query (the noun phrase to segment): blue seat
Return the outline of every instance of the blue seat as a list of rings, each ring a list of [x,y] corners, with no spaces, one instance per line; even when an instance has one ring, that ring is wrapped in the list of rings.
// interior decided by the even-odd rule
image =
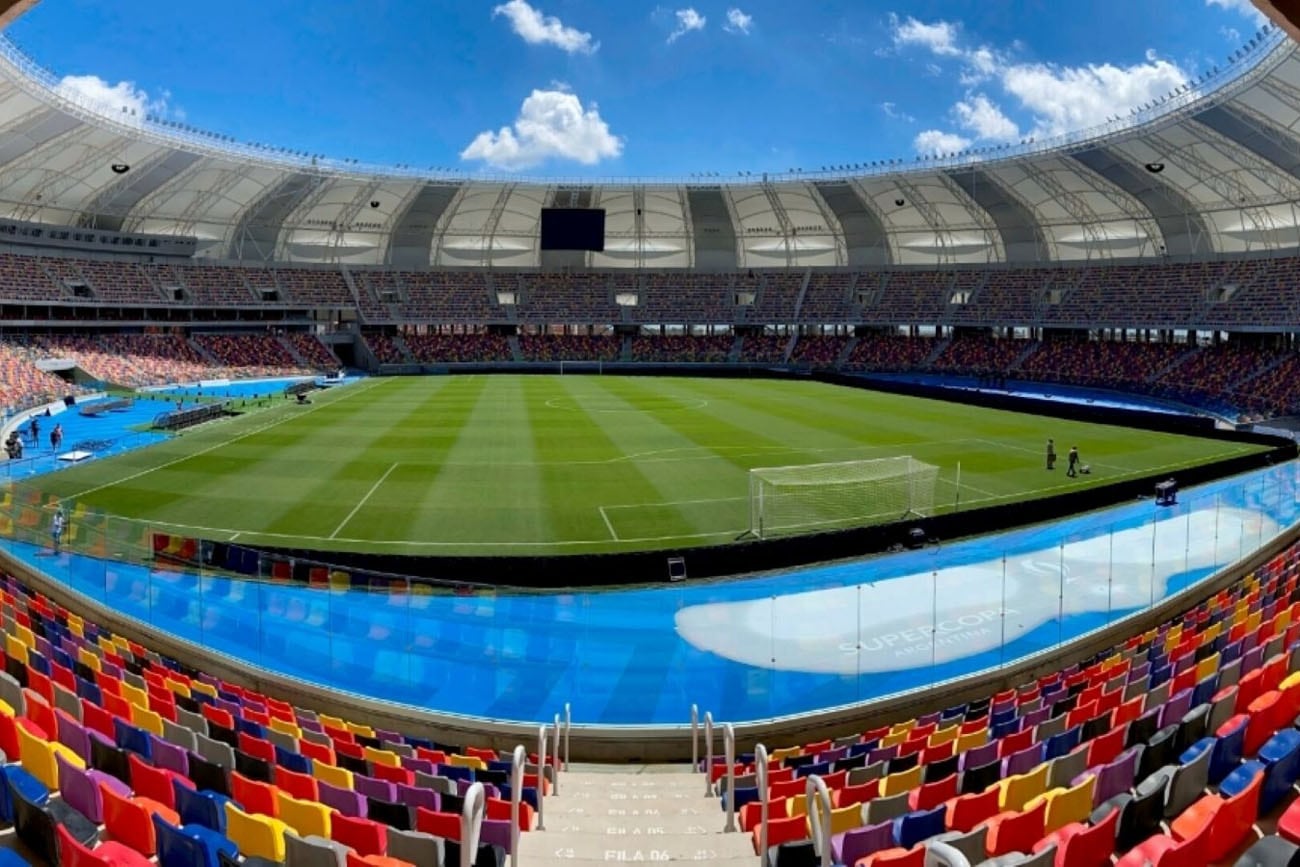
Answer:
[[[0,848],[0,867],[32,867],[29,863],[11,847]]]
[[[1262,815],[1272,810],[1282,798],[1291,793],[1293,784],[1300,778],[1300,731],[1288,727],[1276,733],[1261,749],[1256,760],[1266,765],[1266,776],[1260,792],[1260,814]]]
[[[202,825],[190,824],[177,828],[155,813],[151,816],[154,826],[159,867],[219,867],[219,853],[223,852],[233,858],[237,856],[238,849],[235,843],[220,833]]]
[[[893,820],[893,833],[897,847],[908,849],[921,842],[946,831],[945,823],[946,805],[941,805],[929,811],[920,811],[908,813]]]
[[[819,762],[800,767],[795,769],[795,774],[796,778],[803,778],[811,775],[826,776],[831,773],[831,762]]]
[[[242,732],[256,738],[265,739],[265,728],[260,724],[250,720],[247,720],[239,716],[235,716],[235,723],[236,731]]]
[[[78,677],[76,681],[76,687],[77,695],[97,705],[102,705],[102,692],[97,684],[93,683],[82,678]]]
[[[1211,759],[1209,779],[1211,784],[1216,784],[1229,774],[1241,761],[1244,750],[1244,745],[1248,721],[1243,719],[1236,727],[1225,734],[1218,736]]]
[[[115,717],[114,722],[115,738],[117,746],[122,749],[133,752],[147,760],[152,760],[152,744],[147,731]]]
[[[538,806],[537,791],[536,787],[524,787],[521,792],[521,801],[530,805],[536,810]],[[498,786],[500,793],[500,799],[508,801],[511,799],[511,788],[508,783]],[[745,790],[737,790],[740,792]]]
[[[1049,761],[1058,757],[1066,755],[1073,751],[1081,743],[1081,726],[1077,725],[1069,729],[1048,738],[1045,744],[1044,760]]]
[[[312,770],[312,763],[310,758],[277,745],[275,745],[276,764],[290,771],[299,773],[310,774]]]
[[[225,804],[229,799],[216,793],[205,790],[193,790],[183,785],[179,781],[173,780],[176,809],[183,826],[196,825],[206,827],[224,835],[226,828]]]
[[[437,765],[437,775],[454,780],[474,781],[474,771],[472,768],[442,764]]]

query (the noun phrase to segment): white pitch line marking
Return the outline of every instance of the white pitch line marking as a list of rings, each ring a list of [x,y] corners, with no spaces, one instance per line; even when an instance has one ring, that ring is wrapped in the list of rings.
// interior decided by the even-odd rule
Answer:
[[[347,516],[335,529],[328,538],[332,540],[337,538],[338,534],[352,519],[399,465],[399,463],[394,462],[382,476],[372,486],[363,498],[358,502]]]
[[[610,534],[611,538],[615,541],[620,541],[619,537],[616,532],[608,515],[603,506],[599,506],[598,509]]]
[[[114,481],[91,488],[63,498],[67,500],[75,500],[96,492],[129,482],[155,472],[227,446],[291,420],[301,418],[325,406],[331,406],[347,398],[371,389],[384,380],[376,380],[374,385],[359,388],[350,392],[345,392],[343,397],[324,403],[317,403],[302,413],[287,413],[277,420],[255,428],[237,436],[197,451],[188,453],[170,461],[140,471]]]

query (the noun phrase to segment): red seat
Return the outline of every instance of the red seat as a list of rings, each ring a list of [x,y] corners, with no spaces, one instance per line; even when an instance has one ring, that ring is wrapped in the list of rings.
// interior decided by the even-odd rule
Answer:
[[[856,862],[855,867],[924,867],[925,861],[925,847],[921,845],[909,850],[894,848],[880,851],[860,859]]]
[[[257,813],[274,818],[279,818],[279,804],[275,786],[247,778],[235,770],[230,776],[231,782],[231,795],[245,813]]]
[[[1249,704],[1248,711],[1250,721],[1247,728],[1243,751],[1246,756],[1256,755],[1258,751],[1278,729],[1280,725],[1289,723],[1290,719],[1284,719],[1279,723],[1278,708],[1283,705],[1280,691],[1272,690],[1261,695]]]
[[[152,862],[146,857],[127,846],[114,841],[103,842],[92,850],[82,844],[71,835],[62,824],[57,824],[56,829],[60,864],[64,867],[153,867]]]
[[[238,733],[238,748],[247,754],[256,758],[273,763],[276,761],[275,746],[269,741],[254,737],[242,731]]]
[[[419,807],[416,812],[416,830],[449,840],[459,841],[461,834],[461,818],[458,814],[438,812]]]
[[[801,841],[809,838],[807,816],[800,815],[791,817],[775,818],[769,816],[767,845],[773,848],[783,843]],[[761,827],[755,827],[751,832],[755,854],[762,854],[759,849]]]
[[[1109,730],[1089,743],[1086,764],[1089,768],[1110,763],[1123,752],[1127,731],[1127,726],[1120,726]]]
[[[989,833],[986,842],[986,850],[992,858],[1012,852],[1030,852],[1037,841],[1044,836],[1047,802],[1044,798],[1036,807],[1018,813],[1012,812],[1002,813],[988,820]]]
[[[274,771],[275,785],[283,792],[293,797],[304,800],[315,801],[319,799],[319,787],[316,779],[308,774],[290,771],[281,766],[277,765]]]
[[[1256,773],[1251,783],[1238,794],[1226,800],[1217,794],[1204,796],[1189,807],[1172,822],[1171,831],[1180,840],[1189,840],[1200,834],[1209,825],[1207,853],[1209,861],[1221,860],[1238,845],[1251,830],[1258,813],[1259,799],[1264,773]]]
[[[924,784],[909,793],[909,806],[914,811],[930,810],[942,803],[956,797],[958,792],[958,777],[955,773],[935,782]]]
[[[146,798],[129,798],[119,795],[111,787],[101,784],[100,788],[103,805],[105,828],[111,838],[120,842],[144,856],[149,857],[155,853],[156,844],[154,828],[151,817],[155,812],[173,825],[180,825],[179,817],[176,812],[159,803]]]
[[[387,838],[387,826],[375,821],[334,813],[331,817],[331,839],[352,848],[361,856],[386,854]]]
[[[968,832],[997,815],[1000,809],[999,804],[1000,790],[996,787],[991,787],[984,792],[959,796],[952,801],[946,815],[946,825],[950,830]]]
[[[128,760],[130,769],[131,787],[135,795],[160,803],[170,809],[175,809],[175,792],[173,780],[192,790],[193,784],[188,778],[166,769],[147,764],[134,753],[128,753]]]
[[[1153,867],[1202,867],[1209,862],[1207,851],[1212,824],[1206,823],[1198,834],[1188,840],[1181,840],[1162,834],[1151,837],[1124,855],[1114,867],[1145,867],[1149,864]]]
[[[831,793],[833,806],[838,808],[868,802],[879,795],[880,779],[874,779],[865,783],[853,786],[846,786]]]
[[[1279,834],[1294,843],[1300,846],[1300,799],[1296,799],[1278,819],[1277,828]]]
[[[413,772],[402,767],[371,763],[372,776],[377,779],[404,785],[413,785],[415,778]]]
[[[1053,844],[1058,845],[1054,867],[1109,867],[1115,846],[1116,828],[1120,811],[1113,808],[1102,822],[1091,826],[1084,823],[1072,823],[1043,838],[1033,848],[1034,853],[1041,852]]]

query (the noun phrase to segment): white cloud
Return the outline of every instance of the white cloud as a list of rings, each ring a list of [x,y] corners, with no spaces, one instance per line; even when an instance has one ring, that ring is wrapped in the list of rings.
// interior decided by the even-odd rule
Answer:
[[[957,56],[961,54],[957,46],[960,25],[941,20],[931,23],[924,23],[911,16],[901,20],[897,15],[890,13],[890,22],[893,42],[896,47],[913,46],[924,47],[936,54],[946,56]]]
[[[148,115],[184,120],[184,112],[169,105],[171,93],[164,91],[156,99],[130,81],[120,81],[113,85],[96,75],[68,75],[63,77],[55,88],[58,93],[63,96],[123,122],[137,125],[142,124]]]
[[[915,123],[915,117],[899,110],[894,102],[882,102],[880,108],[885,115],[891,119],[903,121],[909,123]]]
[[[1206,0],[1204,5],[1218,7],[1226,11],[1238,13],[1254,20],[1256,26],[1262,26],[1267,19],[1265,15],[1249,0]]]
[[[512,126],[503,127],[497,132],[483,131],[459,154],[462,160],[480,160],[493,167],[508,170],[526,169],[551,159],[562,159],[590,165],[621,156],[624,140],[612,134],[594,103],[584,107],[576,95],[564,89],[548,90],[535,89],[522,103],[519,114]]]
[[[934,129],[921,132],[915,137],[914,146],[918,153],[929,154],[948,154],[964,150],[972,144],[972,140],[955,133]]]
[[[1040,63],[1011,65],[1001,73],[1002,87],[1034,117],[1035,134],[1057,135],[1102,124],[1115,115],[1126,114],[1133,108],[1152,102],[1187,83],[1188,75],[1175,64],[1149,53],[1144,62],[1121,67],[1108,63],[1071,67]]]
[[[1075,66],[1036,62],[1015,62],[1014,55],[1025,48],[1017,42],[1005,49],[992,46],[963,44],[961,23],[941,21],[929,23],[889,16],[894,45],[923,47],[937,58],[959,59],[962,65],[956,79],[969,92],[952,106],[951,117],[964,134],[930,129],[916,138],[916,149],[926,153],[961,150],[950,146],[959,141],[1005,143],[1024,137],[1052,136],[1104,124],[1110,117],[1128,114],[1131,109],[1153,102],[1187,84],[1189,75],[1175,63],[1148,51],[1143,61],[1126,65],[1097,63]],[[973,89],[991,84],[1005,94],[1002,102],[1018,110],[1026,119],[1019,124],[987,94]],[[1248,0],[1205,0],[1211,4],[1242,11],[1253,9]],[[930,75],[943,74],[943,68],[930,61],[925,68]]]
[[[995,105],[986,95],[979,93],[958,102],[953,109],[954,115],[962,128],[974,134],[976,139],[1003,142],[1015,140],[1021,136],[1018,125],[1005,115],[999,106]]]
[[[750,33],[753,23],[753,16],[745,13],[739,8],[733,7],[728,9],[726,15],[728,24],[724,26],[724,30],[731,33],[737,33],[747,35]]]
[[[555,16],[545,15],[538,9],[531,6],[524,0],[510,0],[493,8],[493,17],[504,16],[509,19],[513,30],[527,43],[537,45],[553,45],[568,53],[592,54],[599,48],[599,43],[594,42],[591,34],[565,25]]]
[[[692,7],[676,10],[674,14],[677,22],[675,28],[666,41],[671,44],[679,38],[689,32],[703,30],[707,22],[706,17],[702,16]]]

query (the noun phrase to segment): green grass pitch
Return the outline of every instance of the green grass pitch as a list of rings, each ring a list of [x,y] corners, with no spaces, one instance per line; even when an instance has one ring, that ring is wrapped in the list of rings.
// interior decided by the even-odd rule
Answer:
[[[577,376],[468,375],[451,377],[375,379],[317,395],[311,407],[290,405],[198,428],[153,447],[63,471],[40,481],[45,492],[178,533],[250,543],[412,554],[530,554],[603,552],[729,542],[749,526],[748,469],[907,455],[941,467],[935,498],[939,509],[953,508],[959,462],[962,508],[1021,499],[1187,466],[1252,450],[1249,446],[997,411],[808,382],[794,381]],[[1065,478],[1064,453],[1075,443],[1094,474],[1076,479]],[[1044,442],[1054,436],[1063,460],[1052,474],[1043,467]]]

